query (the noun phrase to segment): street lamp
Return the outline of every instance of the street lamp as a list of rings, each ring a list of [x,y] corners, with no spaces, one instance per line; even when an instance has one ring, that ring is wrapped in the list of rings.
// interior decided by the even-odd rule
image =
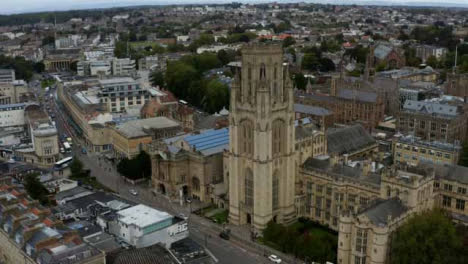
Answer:
[[[190,210],[189,213],[189,217],[191,215],[192,211],[192,207],[191,203],[192,205],[192,200],[189,198],[187,198],[186,201],[189,205]]]

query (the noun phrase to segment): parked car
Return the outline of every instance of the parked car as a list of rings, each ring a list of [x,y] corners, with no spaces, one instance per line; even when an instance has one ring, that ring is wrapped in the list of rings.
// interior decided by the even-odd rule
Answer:
[[[227,230],[222,230],[224,231],[220,232],[219,237],[223,239],[228,240],[230,239],[230,231],[229,229],[225,229]]]
[[[179,216],[177,217],[183,218],[181,219],[187,220],[188,218],[185,214],[181,213],[177,215]]]
[[[129,190],[129,191],[132,195],[137,196],[138,194],[138,192],[136,190],[132,189]]]
[[[281,263],[282,261],[280,258],[275,255],[271,255],[267,258],[272,262],[277,263]]]

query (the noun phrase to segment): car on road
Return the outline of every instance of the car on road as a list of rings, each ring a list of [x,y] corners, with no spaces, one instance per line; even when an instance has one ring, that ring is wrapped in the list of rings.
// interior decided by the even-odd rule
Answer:
[[[270,255],[268,258],[271,262],[276,263],[281,263],[282,261],[280,258],[275,255]]]
[[[228,240],[230,239],[230,231],[229,229],[225,229],[227,230],[222,230],[224,231],[220,232],[219,237],[223,239]]]
[[[132,189],[129,190],[129,191],[132,195],[137,196],[138,194],[138,192],[136,190]]]
[[[186,220],[189,218],[182,213],[180,213],[179,212],[178,217],[183,219]]]

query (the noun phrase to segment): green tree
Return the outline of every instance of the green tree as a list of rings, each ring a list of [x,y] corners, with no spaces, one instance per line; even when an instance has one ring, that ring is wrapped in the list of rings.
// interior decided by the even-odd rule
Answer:
[[[130,179],[134,180],[144,178],[151,178],[151,159],[149,155],[145,152],[141,151],[137,156],[131,159],[125,158],[120,161],[117,165],[117,171],[122,175]]]
[[[74,158],[69,167],[71,172],[71,178],[76,178],[74,179],[82,178],[88,176],[87,174],[88,173],[84,171],[84,167],[82,162],[77,158]]]
[[[427,65],[432,67],[433,68],[438,68],[439,64],[439,62],[436,57],[431,55],[427,58],[426,63]]]
[[[123,58],[127,57],[127,42],[125,41],[117,41],[115,45],[114,51],[114,55],[118,58]]]
[[[223,49],[223,50],[218,51],[217,56],[218,60],[224,65],[228,64],[230,62],[235,60],[235,52],[230,50],[227,51]]]
[[[49,192],[42,183],[38,180],[39,174],[35,173],[33,173],[25,176],[25,180],[24,185],[27,192],[30,197],[34,199],[39,201],[42,205],[49,205],[52,203],[51,202],[48,197],[49,193]]]
[[[283,41],[283,48],[286,48],[294,44],[295,44],[295,42],[294,38],[293,38],[290,36],[286,37]]]
[[[335,69],[335,65],[333,61],[331,59],[327,58],[322,58],[319,60],[320,64],[320,70],[324,72],[334,71]]]
[[[367,55],[369,51],[369,49],[362,46],[363,45],[359,45],[354,48],[346,51],[345,54],[350,56],[351,58],[356,60],[359,64],[360,63],[364,64],[366,61]]]
[[[329,39],[331,40],[326,40],[321,42],[321,44],[320,48],[322,52],[336,52],[340,50],[341,48],[340,44],[335,40],[333,39]]]
[[[229,90],[226,84],[224,84],[214,78],[213,80],[209,81],[206,87],[205,93],[205,97],[203,101],[204,109],[209,112],[212,113],[220,111],[224,107],[229,108]]]
[[[164,74],[160,71],[156,70],[156,71],[151,72],[150,79],[151,80],[151,84],[156,87],[157,86],[164,88],[165,87],[164,82]]]
[[[267,225],[263,232],[263,239],[267,245],[283,252],[291,254],[302,259],[314,260],[323,263],[327,261],[332,261],[336,260],[337,242],[337,236],[334,232],[327,230],[323,227],[306,219],[300,218],[297,223],[288,226],[284,226],[270,221]]]
[[[305,89],[307,85],[307,80],[303,74],[299,72],[300,73],[295,73],[293,76],[293,80],[294,86],[298,89],[305,90]]]
[[[199,75],[194,67],[188,64],[181,61],[176,61],[168,63],[166,72],[165,77],[165,82],[169,90],[177,97],[183,99],[187,99],[189,86],[192,81],[199,79]]]
[[[273,28],[275,32],[276,33],[280,33],[285,31],[290,30],[291,26],[288,22],[282,22],[280,23]]]
[[[381,62],[377,64],[376,69],[377,72],[379,72],[383,71],[387,69],[387,65],[385,61],[381,61]]]
[[[468,142],[467,142],[463,144],[459,160],[458,164],[462,166],[468,167]]]
[[[319,68],[320,64],[319,59],[316,54],[312,53],[306,53],[303,58],[302,63],[302,68],[306,70],[312,71],[316,71]]]
[[[468,262],[468,251],[464,248],[461,236],[457,233],[455,227],[444,211],[436,209],[431,211],[425,212],[411,217],[406,223],[399,227],[393,236],[391,244],[390,261],[391,264],[405,264],[416,263],[420,264],[451,263],[459,264]]]
[[[55,44],[55,37],[53,36],[47,36],[43,38],[42,41],[42,46],[45,46],[51,44]]]

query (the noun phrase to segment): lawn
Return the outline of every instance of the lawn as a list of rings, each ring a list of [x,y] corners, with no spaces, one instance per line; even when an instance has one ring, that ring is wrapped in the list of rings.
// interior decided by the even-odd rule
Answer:
[[[46,79],[48,80],[42,80],[41,83],[41,87],[44,88],[52,86],[54,83],[55,85],[55,80],[51,79]]]
[[[228,210],[224,210],[222,211],[217,213],[210,218],[215,222],[219,224],[222,224],[227,223],[229,213]]]

